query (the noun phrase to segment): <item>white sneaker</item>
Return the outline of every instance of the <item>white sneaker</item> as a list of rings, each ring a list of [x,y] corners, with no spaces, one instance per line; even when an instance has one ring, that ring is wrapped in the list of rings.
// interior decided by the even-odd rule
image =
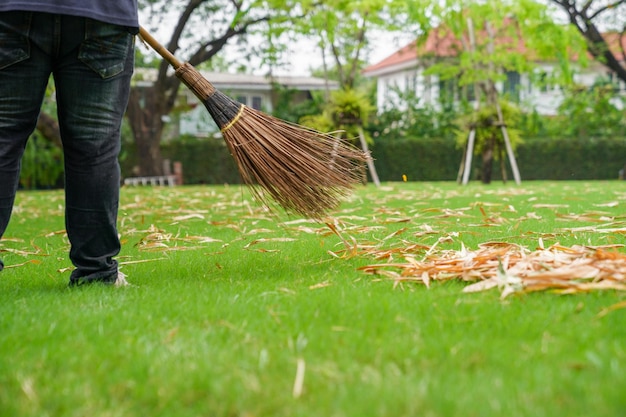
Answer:
[[[114,284],[117,287],[126,286],[131,285],[127,282],[126,277],[126,275],[122,272],[118,271],[117,279],[116,280]]]

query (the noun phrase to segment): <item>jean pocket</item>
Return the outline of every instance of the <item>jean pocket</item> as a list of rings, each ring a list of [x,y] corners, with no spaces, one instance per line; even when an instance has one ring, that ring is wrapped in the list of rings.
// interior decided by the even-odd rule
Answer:
[[[85,38],[80,47],[78,58],[85,64],[104,79],[113,77],[123,72],[127,59],[129,53],[132,53],[132,36],[125,27],[92,20],[86,18],[85,34]]]
[[[30,58],[30,44],[28,36],[32,14],[27,12],[4,12],[0,14],[0,70]]]

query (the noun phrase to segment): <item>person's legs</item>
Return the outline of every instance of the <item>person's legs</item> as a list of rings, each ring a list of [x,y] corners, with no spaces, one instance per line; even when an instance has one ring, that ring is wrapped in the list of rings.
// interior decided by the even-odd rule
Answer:
[[[118,273],[118,264],[113,258],[119,253],[120,244],[116,225],[119,201],[120,173],[118,158],[120,147],[120,131],[122,119],[128,102],[134,55],[133,37],[125,28],[83,18],[63,16],[61,20],[60,52],[53,71],[57,93],[58,113],[65,158],[66,228],[71,245],[70,258],[76,267],[70,278],[70,285],[96,281],[115,283]]]
[[[1,12],[0,17],[0,238],[2,237],[9,222],[18,184],[21,158],[28,138],[35,128],[51,69],[48,55],[51,37],[47,27],[32,27],[32,13],[24,12]],[[0,260],[0,271],[4,266]]]

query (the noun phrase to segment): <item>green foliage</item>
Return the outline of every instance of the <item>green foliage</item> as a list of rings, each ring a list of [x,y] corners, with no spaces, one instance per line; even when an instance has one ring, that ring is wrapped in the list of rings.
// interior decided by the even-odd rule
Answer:
[[[322,114],[314,115],[310,115],[302,118],[298,121],[306,126],[325,132],[336,131],[341,131],[344,138],[350,138],[357,137],[359,133],[358,129],[363,126],[367,125],[370,115],[375,109],[371,102],[370,98],[366,93],[352,89],[342,89],[331,92],[330,99],[323,110]]]
[[[558,126],[560,118],[552,117],[547,117],[540,114],[535,110],[531,112],[524,112],[520,113],[519,126],[520,133],[522,137],[554,137],[558,136],[560,127]]]
[[[483,106],[477,110],[463,116],[459,121],[459,125],[465,128],[457,130],[456,140],[458,146],[462,148],[466,145],[470,129],[475,127],[476,131],[474,153],[481,155],[487,146],[504,148],[504,139],[501,128],[498,121],[497,109],[493,107]],[[512,147],[514,150],[522,141],[520,131],[517,127],[520,121],[520,117],[521,113],[518,107],[512,103],[501,99],[499,103]],[[488,143],[493,140],[492,144]]]
[[[439,75],[443,79],[457,79],[460,87],[477,83],[505,81],[504,74],[507,70],[522,73],[531,73],[534,66],[533,62],[548,61],[557,64],[552,76],[559,84],[566,85],[572,82],[572,57],[577,55],[579,63],[585,64],[585,41],[573,28],[557,24],[546,5],[532,0],[500,0],[487,2],[480,0],[447,0],[433,10],[439,23],[440,37],[450,32],[458,42],[459,53],[458,58],[437,62],[426,73]],[[487,25],[493,34],[494,41],[492,42]],[[525,51],[519,51],[522,44]],[[425,41],[426,36],[420,38]],[[471,44],[472,37],[475,42]]]
[[[560,105],[556,116],[543,116],[535,112],[521,114],[519,127],[523,137],[562,138],[608,138],[621,136],[626,130],[626,119],[624,115],[624,101],[622,97],[614,92],[610,84],[604,85],[600,84],[589,88],[570,88],[563,90],[564,99]]]
[[[622,136],[597,138],[581,137],[543,138],[528,138],[517,148],[517,160],[522,180],[534,180],[545,179],[568,180],[605,179],[618,179],[618,173],[626,164],[626,137]]]
[[[430,105],[425,106],[421,104],[420,98],[411,92],[405,92],[397,91],[398,99],[398,106],[387,106],[382,113],[373,117],[369,124],[368,129],[374,140],[381,141],[414,138],[446,138],[453,137],[458,129],[459,112],[451,102],[442,103],[441,108],[437,109]]]
[[[310,115],[304,116],[299,119],[299,123],[304,126],[314,129],[321,132],[331,132],[335,131],[334,126],[331,119],[327,115],[325,112],[320,114]]]
[[[378,140],[371,146],[372,157],[374,158],[377,171],[381,181],[402,181],[404,176],[410,181],[432,181],[455,180],[462,155],[461,150],[456,147],[453,139],[429,138],[416,137],[409,138]]]
[[[342,88],[351,89],[360,86],[363,78],[360,73],[360,69],[364,66],[370,47],[370,41],[377,31],[406,33],[416,27],[415,21],[424,21],[424,10],[414,8],[411,19],[406,18],[409,7],[406,2],[397,0],[368,0],[364,1],[342,0],[324,0],[315,3],[305,9],[308,13],[306,19],[300,19],[295,22],[295,30],[300,33],[313,38],[317,43],[324,59],[324,72],[335,74]],[[420,1],[409,2],[414,6],[428,3]]]
[[[61,186],[62,179],[64,170],[62,149],[35,133],[30,137],[23,156],[22,161],[20,179],[20,185],[26,189],[32,189],[53,188]]]
[[[559,107],[560,123],[561,121],[560,131],[562,135],[570,137],[609,137],[623,134],[626,130],[626,122],[625,111],[620,109],[615,105],[618,101],[622,103],[622,109],[626,103],[620,96],[615,94],[611,85],[603,85],[589,89],[583,88],[574,88],[567,90],[564,101]]]
[[[518,143],[516,157],[523,181],[530,180],[614,179],[626,163],[626,138],[619,136],[612,138],[526,137],[523,143]],[[455,181],[463,154],[453,136],[444,138],[417,136],[396,138],[386,135],[377,139],[370,149],[381,181],[401,181],[404,174],[411,181]],[[162,144],[164,156],[172,161],[180,161],[183,165],[185,184],[241,184],[239,173],[222,140],[186,137]],[[124,176],[132,176],[130,163],[123,163]],[[477,173],[481,166],[481,158],[474,158],[473,171]],[[323,117],[319,129],[326,131],[331,130],[322,124],[329,121]],[[493,179],[501,179],[499,170],[494,170]],[[508,178],[513,178],[507,162]]]
[[[182,136],[179,138],[162,144],[163,157],[172,161],[181,162],[183,166],[183,174],[185,183],[192,184],[236,184],[242,182],[234,162],[223,140],[221,139],[201,139],[190,136]]]
[[[304,117],[322,113],[324,104],[323,97],[319,92],[313,91],[311,98],[300,103],[294,104],[293,96],[299,92],[296,90],[292,90],[276,84],[273,87],[273,91],[276,95],[275,105],[272,113],[275,117],[295,123]]]
[[[340,128],[346,128],[355,125],[363,125],[367,124],[370,113],[375,110],[369,99],[365,93],[351,89],[342,89],[332,92],[328,110],[335,125]]]
[[[516,158],[522,180],[575,180],[598,179],[615,179],[626,163],[626,138],[622,137],[609,138],[526,138],[523,143],[517,143]],[[421,138],[395,140],[391,139],[383,141],[377,140],[372,148],[372,155],[376,162],[377,170],[382,181],[399,181],[404,173],[409,180],[422,181],[456,180],[462,156],[462,151],[453,139]],[[474,177],[478,176],[482,162],[480,158],[474,158],[473,167]],[[499,170],[493,170],[493,179],[502,179]],[[507,161],[507,177],[512,178],[510,167]]]

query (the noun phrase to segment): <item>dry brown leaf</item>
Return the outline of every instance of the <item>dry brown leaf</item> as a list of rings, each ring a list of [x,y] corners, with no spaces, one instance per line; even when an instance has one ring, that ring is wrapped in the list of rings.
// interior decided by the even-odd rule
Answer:
[[[175,240],[187,242],[206,243],[223,242],[222,240],[213,238],[206,236],[187,236],[183,238],[176,238]]]
[[[274,233],[275,231],[275,230],[264,228],[260,228],[256,229],[253,229],[245,232],[246,235],[252,235],[266,233]]]
[[[41,264],[42,262],[38,260],[32,259],[25,262],[19,264],[5,265],[4,268],[6,269],[20,267],[30,264]]]
[[[603,317],[612,312],[621,309],[626,309],[626,301],[622,301],[622,302],[617,303],[605,308],[598,313],[597,317]]]
[[[536,208],[567,208],[570,206],[567,204],[535,204],[531,207]]]
[[[6,237],[2,237],[0,240],[1,243],[8,242],[23,243],[24,241],[23,239]]]
[[[606,207],[613,208],[619,206],[620,203],[617,201],[611,201],[611,202],[596,204],[594,204],[594,206],[599,207]]]
[[[183,215],[174,217],[173,220],[176,221],[184,221],[192,219],[206,219],[204,218],[206,217],[201,214],[197,213],[193,213],[191,214]]]
[[[309,286],[310,291],[311,290],[318,289],[330,286],[333,284],[329,283],[331,282],[325,281],[323,282]]]
[[[45,237],[51,237],[57,235],[62,235],[66,234],[66,230],[64,228],[63,230],[55,231],[51,232],[46,234]]]
[[[260,243],[275,242],[292,242],[298,240],[294,238],[281,237],[283,238],[264,238],[256,239],[244,246],[244,250],[254,245],[256,245]]]
[[[39,250],[35,251],[28,251],[20,250],[12,248],[0,248],[0,252],[12,253],[13,254],[24,256],[29,256],[33,255],[40,256],[47,256],[49,255],[43,253]]]
[[[404,223],[409,222],[413,219],[405,217],[404,217],[388,217],[390,218],[386,218],[379,223],[385,224],[400,223]]]

